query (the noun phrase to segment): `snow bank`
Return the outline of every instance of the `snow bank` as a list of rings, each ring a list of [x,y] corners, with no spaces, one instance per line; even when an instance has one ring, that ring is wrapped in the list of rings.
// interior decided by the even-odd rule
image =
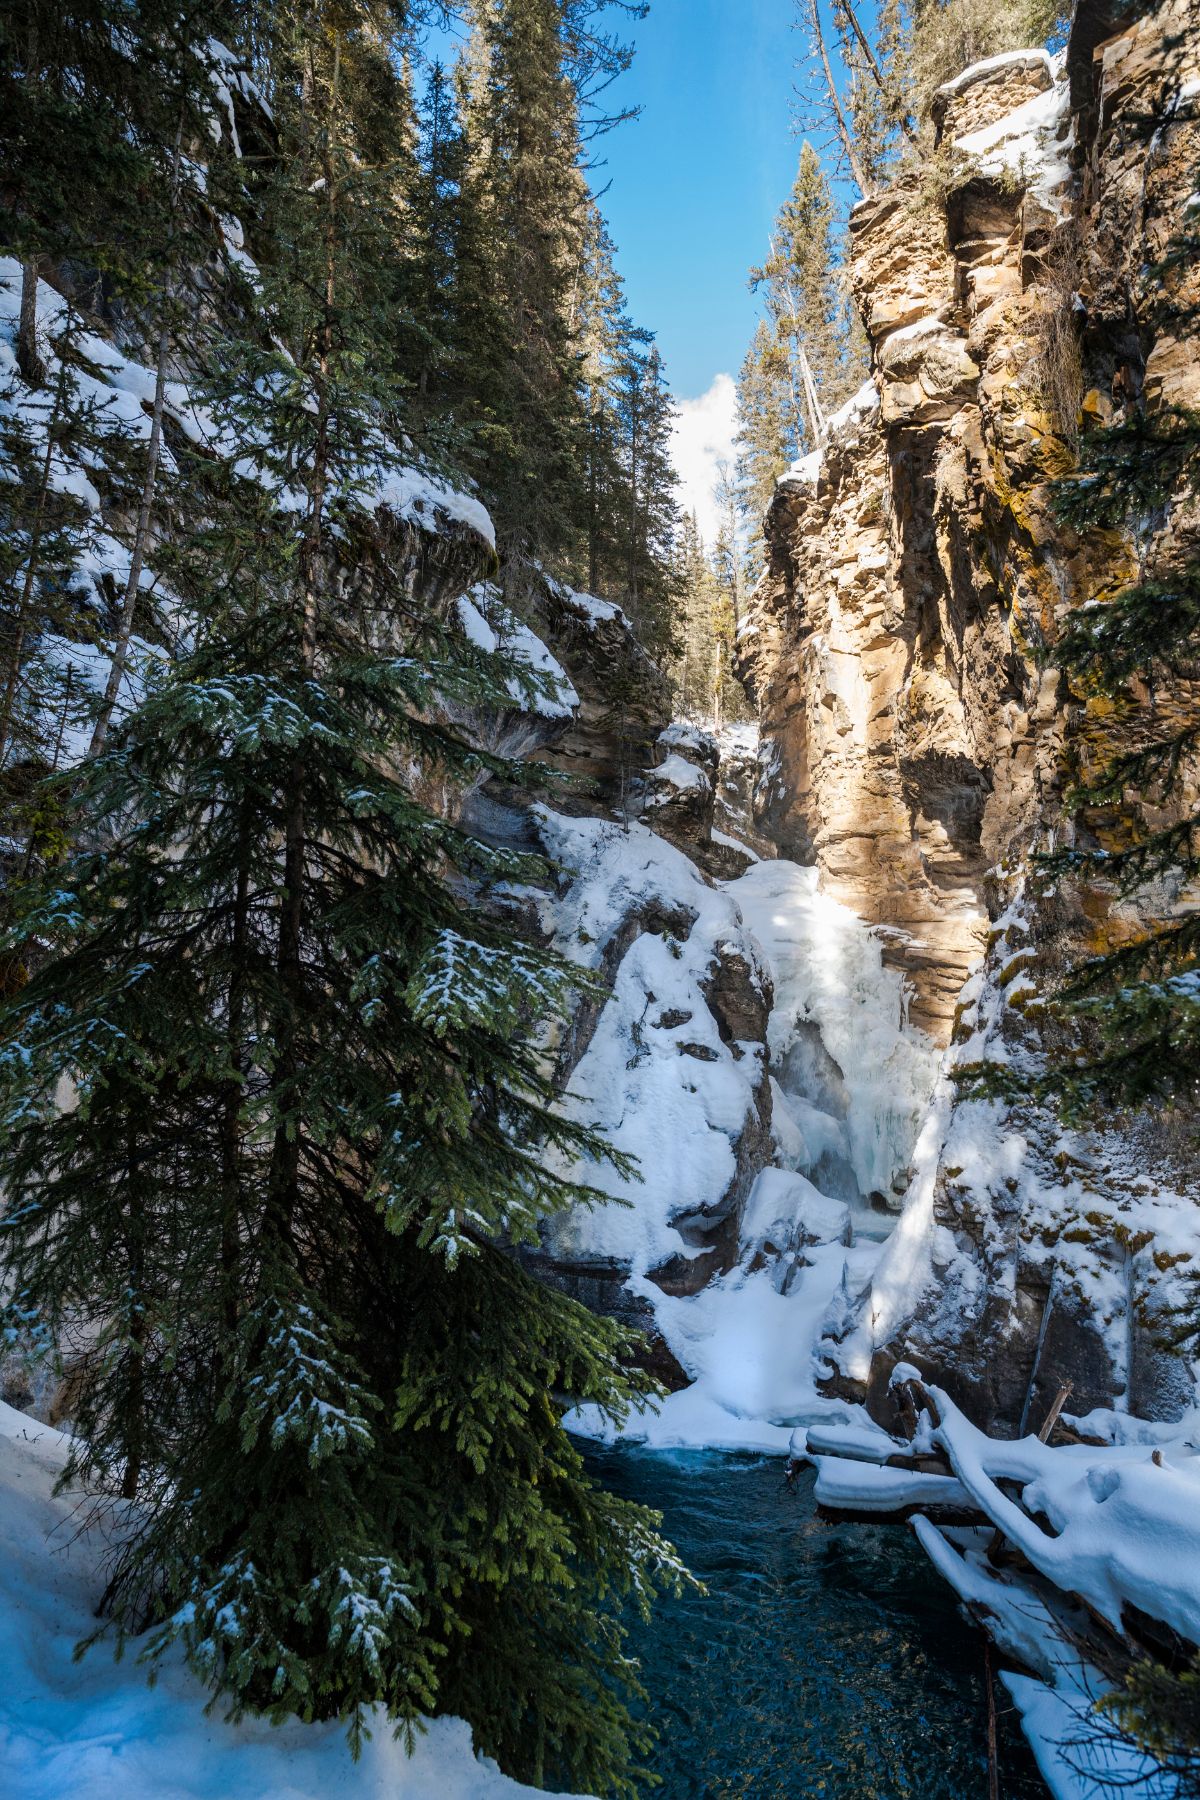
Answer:
[[[786,1294],[778,1292],[770,1270],[731,1271],[688,1299],[666,1297],[648,1283],[630,1284],[652,1300],[659,1329],[694,1385],[666,1398],[659,1411],[632,1418],[621,1438],[656,1448],[702,1448],[788,1455],[798,1427],[818,1420],[872,1430],[864,1409],[820,1394],[817,1385],[822,1369],[817,1352],[827,1314],[840,1297],[864,1285],[879,1248],[870,1242],[849,1249],[835,1243],[809,1248],[799,1282]],[[590,1407],[567,1416],[568,1428],[610,1441],[618,1434]]]
[[[336,1724],[278,1726],[248,1720],[235,1727],[203,1712],[207,1696],[180,1663],[167,1662],[151,1688],[131,1649],[119,1664],[102,1643],[76,1663],[73,1646],[96,1626],[91,1607],[103,1586],[103,1544],[95,1533],[78,1534],[77,1495],[51,1495],[68,1447],[63,1436],[0,1403],[0,1790],[22,1800],[346,1800],[515,1800],[534,1791],[505,1778],[491,1762],[473,1756],[468,1726],[453,1718],[432,1721],[410,1760],[381,1715],[357,1765],[351,1760],[343,1728]]]

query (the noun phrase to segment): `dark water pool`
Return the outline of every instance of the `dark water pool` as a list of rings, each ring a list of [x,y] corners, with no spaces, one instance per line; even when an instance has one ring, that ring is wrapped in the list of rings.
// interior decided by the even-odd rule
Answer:
[[[651,1627],[635,1626],[632,1647],[641,1659],[660,1739],[655,1762],[660,1800],[705,1800],[737,1796],[757,1800],[820,1796],[825,1800],[987,1800],[986,1713],[981,1635],[961,1621],[950,1594],[904,1525],[827,1524],[816,1517],[810,1472],[788,1491],[778,1461],[684,1453],[658,1454],[624,1448],[591,1453],[591,1465],[611,1489],[664,1511],[666,1529],[709,1594],[661,1602]],[[1003,1800],[1046,1800],[1000,1685],[1000,1790]]]

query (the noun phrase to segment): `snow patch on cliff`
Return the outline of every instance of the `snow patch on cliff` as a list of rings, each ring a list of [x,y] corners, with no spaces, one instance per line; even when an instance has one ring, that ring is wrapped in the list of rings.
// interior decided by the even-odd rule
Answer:
[[[615,1149],[637,1158],[640,1180],[624,1177],[606,1163],[588,1163],[573,1172],[623,1205],[576,1212],[549,1228],[556,1253],[625,1263],[638,1278],[672,1256],[695,1256],[671,1219],[719,1209],[736,1174],[738,1141],[750,1118],[763,1074],[761,1043],[725,1043],[705,993],[725,954],[743,958],[751,981],[763,987],[764,974],[733,898],[708,884],[686,856],[640,823],[625,827],[593,818],[570,818],[539,807],[539,831],[548,852],[571,875],[563,893],[545,906],[544,917],[560,948],[585,968],[598,968],[618,931],[645,920],[619,963],[611,992],[586,1051],[574,1071],[565,1105],[572,1115],[599,1125]]]

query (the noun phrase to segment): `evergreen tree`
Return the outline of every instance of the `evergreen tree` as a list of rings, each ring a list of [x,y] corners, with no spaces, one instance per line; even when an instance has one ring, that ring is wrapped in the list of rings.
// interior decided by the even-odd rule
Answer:
[[[587,477],[586,554],[578,575],[589,592],[615,597],[622,587],[621,522],[627,511],[622,498],[627,485],[620,447],[621,379],[633,347],[648,340],[633,325],[626,310],[622,285],[616,270],[612,243],[598,207],[592,201],[587,208],[587,227],[581,247],[581,261],[577,279],[578,336],[587,416]]]
[[[272,44],[276,157],[256,172],[258,281],[205,338],[197,387],[221,438],[178,455],[193,499],[189,527],[158,555],[194,625],[191,646],[109,736],[72,790],[78,849],[23,897],[9,944],[34,970],[6,1011],[0,1072],[8,1208],[0,1224],[11,1329],[41,1332],[73,1354],[77,1428],[69,1473],[115,1505],[119,1544],[104,1609],[154,1657],[174,1642],[235,1711],[346,1719],[355,1740],[371,1703],[403,1723],[438,1707],[467,1716],[481,1746],[521,1778],[630,1793],[641,1737],[624,1710],[632,1686],[614,1605],[676,1573],[652,1516],[597,1489],[562,1430],[556,1396],[565,1392],[617,1416],[647,1391],[623,1332],[528,1278],[510,1254],[547,1214],[597,1197],[552,1173],[555,1152],[605,1154],[602,1141],[558,1116],[533,1030],[580,978],[573,967],[510,937],[486,902],[492,883],[532,875],[530,863],[486,848],[422,803],[427,783],[528,774],[461,742],[429,712],[431,695],[478,707],[506,705],[513,679],[540,693],[546,680],[468,650],[414,602],[395,505],[407,480],[389,428],[399,382],[393,272],[400,223],[391,168],[377,161],[375,89],[360,78],[383,21],[366,7],[340,3],[284,22]],[[59,1108],[65,1071],[78,1104]]]
[[[615,390],[617,453],[623,469],[623,511],[618,548],[619,597],[646,648],[655,656],[669,656],[677,646],[676,604],[678,591],[673,568],[678,514],[671,450],[674,410],[657,347],[638,333],[622,358]]]
[[[673,667],[677,709],[682,716],[718,727],[725,721],[749,717],[744,695],[733,673],[733,667],[740,574],[730,553],[729,520],[723,527],[712,555],[706,551],[694,513],[684,517],[679,549],[680,623],[681,646]]]
[[[834,239],[834,205],[828,180],[812,145],[804,142],[792,191],[777,217],[769,258],[750,273],[751,287],[764,288],[768,315],[786,357],[794,411],[802,422],[801,435],[807,448],[816,448],[820,423],[858,383],[859,370],[850,366],[847,354],[847,321],[838,283]]]
[[[910,65],[913,88],[913,111],[922,124],[928,126],[931,102],[938,87],[974,63],[998,53],[1045,43],[1071,15],[1065,0],[912,0]]]
[[[746,578],[746,562],[739,523],[738,493],[735,480],[727,465],[721,464],[716,494],[721,522],[712,554],[712,566],[718,590],[714,611],[714,631],[717,639],[721,664],[716,713],[732,722],[748,720],[753,714],[746,695],[735,673],[738,631],[744,614]]]
[[[495,517],[506,582],[518,592],[528,563],[568,556],[577,543],[584,508],[585,425],[570,311],[571,286],[585,215],[585,186],[581,172],[577,97],[566,67],[563,0],[477,0],[472,12],[474,80],[466,123],[473,150],[467,181],[468,196],[482,223],[477,315],[481,333],[473,349],[470,384],[478,418],[471,468]]]
[[[694,512],[684,517],[679,553],[679,575],[682,591],[681,614],[681,649],[675,665],[677,708],[683,718],[713,720],[717,707],[720,682],[720,659],[714,627],[714,614],[718,598],[717,582],[704,550]]]
[[[737,470],[743,511],[749,526],[749,572],[754,579],[761,565],[761,524],[774,493],[776,484],[798,452],[797,425],[785,352],[767,322],[760,320],[739,374],[738,385],[739,448]]]

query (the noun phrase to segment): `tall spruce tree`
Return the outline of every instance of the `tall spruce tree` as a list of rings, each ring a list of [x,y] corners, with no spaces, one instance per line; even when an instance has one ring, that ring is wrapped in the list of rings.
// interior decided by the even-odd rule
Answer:
[[[761,526],[778,480],[798,452],[798,424],[785,352],[772,328],[761,319],[739,373],[737,388],[739,422],[737,472],[742,507],[748,526],[748,568],[752,580],[761,568]]]
[[[623,473],[618,551],[619,595],[643,643],[654,656],[667,657],[677,648],[677,585],[674,561],[678,514],[671,444],[675,413],[658,349],[642,334],[636,334],[622,355],[615,390],[617,454]]]
[[[492,303],[479,309],[484,330],[473,361],[472,388],[480,419],[471,467],[496,518],[506,584],[518,592],[528,563],[567,556],[576,545],[584,511],[585,424],[570,310],[571,287],[587,206],[581,169],[577,95],[568,72],[562,0],[478,0],[471,11],[474,43],[467,129],[473,145],[467,185],[482,223],[480,280]]]
[[[714,628],[714,613],[719,597],[716,579],[705,553],[695,514],[685,514],[679,547],[679,577],[682,590],[680,648],[674,669],[678,711],[686,718],[712,720],[716,713],[720,680],[719,648]]]
[[[850,364],[845,304],[839,288],[834,236],[834,206],[829,181],[811,144],[804,142],[792,191],[777,217],[767,260],[750,274],[751,286],[764,291],[768,316],[786,360],[793,412],[801,422],[798,433],[807,449],[817,447],[819,416],[827,416],[858,383],[859,370]]]
[[[536,1021],[564,1005],[576,970],[511,937],[486,902],[491,883],[533,873],[427,809],[426,786],[522,770],[473,750],[437,719],[436,699],[504,707],[513,681],[547,681],[469,650],[414,599],[401,508],[407,479],[389,428],[398,386],[393,270],[399,223],[391,168],[378,162],[379,80],[396,64],[385,13],[344,2],[271,23],[275,157],[255,172],[257,279],[212,326],[193,377],[219,438],[178,454],[191,497],[189,526],[158,552],[195,631],[72,787],[77,846],[47,883],[27,888],[9,944],[34,970],[5,1013],[0,1070],[8,1207],[0,1226],[11,1329],[43,1333],[71,1356],[77,1430],[69,1472],[113,1508],[117,1552],[103,1609],[154,1658],[174,1642],[235,1711],[346,1719],[355,1742],[374,1703],[403,1724],[438,1708],[469,1718],[479,1744],[519,1777],[632,1794],[641,1735],[625,1713],[637,1677],[622,1652],[616,1602],[675,1574],[652,1516],[599,1490],[561,1428],[559,1393],[618,1415],[648,1390],[623,1332],[528,1278],[510,1253],[549,1212],[596,1197],[550,1172],[550,1150],[604,1154],[601,1140],[558,1116],[535,1036]]]

